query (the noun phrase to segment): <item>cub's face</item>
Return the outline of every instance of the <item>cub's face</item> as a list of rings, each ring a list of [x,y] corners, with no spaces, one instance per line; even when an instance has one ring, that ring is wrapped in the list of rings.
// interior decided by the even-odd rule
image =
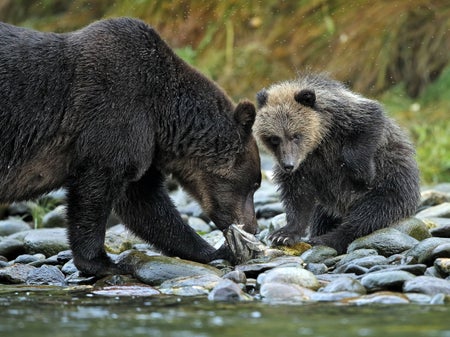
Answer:
[[[316,98],[314,90],[308,89],[300,89],[290,82],[286,82],[273,86],[267,90],[264,89],[257,94],[257,98],[258,110],[254,126],[254,132],[259,141],[268,151],[274,155],[281,169],[288,173],[294,172],[311,152],[319,145],[323,138],[327,126],[327,122],[319,112],[315,110]]]

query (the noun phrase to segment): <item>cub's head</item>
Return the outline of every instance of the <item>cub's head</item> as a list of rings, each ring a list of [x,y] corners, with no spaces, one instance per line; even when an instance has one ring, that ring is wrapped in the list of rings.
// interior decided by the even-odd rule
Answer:
[[[231,146],[225,153],[211,151],[209,157],[192,163],[189,170],[189,174],[178,175],[184,188],[199,201],[204,211],[217,227],[223,230],[232,224],[243,225],[243,229],[250,233],[256,233],[257,227],[253,198],[255,192],[261,184],[261,173],[259,153],[257,145],[252,133],[252,127],[254,123],[256,114],[254,105],[247,100],[238,104],[233,113],[233,133],[227,141],[231,144],[238,142],[239,146]]]
[[[304,87],[295,82],[291,82],[284,82],[272,86],[268,89],[261,90],[257,95],[257,102],[258,110],[254,127],[254,133],[262,145],[276,158],[281,169],[288,173],[295,171],[310,153],[314,151],[321,142],[326,132],[328,125],[326,117],[317,109],[316,94],[314,88]]]

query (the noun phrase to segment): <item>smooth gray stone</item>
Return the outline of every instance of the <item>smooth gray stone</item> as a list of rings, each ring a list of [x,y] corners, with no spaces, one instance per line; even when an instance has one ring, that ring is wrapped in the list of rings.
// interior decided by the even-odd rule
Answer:
[[[403,292],[410,292],[421,293],[430,295],[443,294],[450,295],[450,281],[433,277],[427,276],[419,276],[405,282],[403,286]]]

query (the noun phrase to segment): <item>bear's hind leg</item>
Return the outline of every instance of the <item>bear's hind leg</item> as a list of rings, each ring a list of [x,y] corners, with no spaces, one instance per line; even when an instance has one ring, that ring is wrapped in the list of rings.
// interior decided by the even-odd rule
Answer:
[[[148,242],[154,245],[165,254],[199,262],[205,263],[217,258],[227,258],[227,256],[218,256],[224,251],[220,250],[217,251],[197,234],[191,227],[185,224],[172,202],[168,194],[164,185],[164,177],[160,172],[154,169],[150,169],[140,180],[130,184],[120,200],[115,204],[114,209],[128,227],[137,235]]]
[[[104,244],[107,219],[111,211],[114,196],[120,193],[119,185],[113,183],[107,172],[103,172],[99,169],[89,168],[77,171],[76,178],[68,184],[68,232],[70,244],[73,253],[75,266],[83,273],[88,275],[103,276],[109,274],[123,274],[128,272],[119,269],[110,259],[107,255],[104,249]]]
[[[335,248],[339,254],[345,253],[349,244],[355,239],[369,234],[379,229],[387,227],[406,217],[413,215],[417,206],[419,194],[414,191],[400,190],[379,188],[373,189],[351,207],[347,215],[342,219],[342,223],[333,230],[323,235],[311,238],[310,242],[315,245],[326,245]],[[394,183],[389,186],[395,186]]]

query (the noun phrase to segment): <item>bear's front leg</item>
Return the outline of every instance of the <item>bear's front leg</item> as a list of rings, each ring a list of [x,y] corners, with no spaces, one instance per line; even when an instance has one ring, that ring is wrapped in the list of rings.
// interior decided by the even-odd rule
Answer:
[[[119,183],[112,183],[112,180],[108,173],[96,168],[84,168],[78,171],[73,179],[68,185],[68,233],[70,245],[72,250],[76,267],[83,273],[89,275],[94,275],[99,277],[110,274],[125,274],[129,271],[119,269],[110,259],[107,255],[104,249],[104,244],[107,219],[111,211],[114,196],[120,193]]]
[[[286,211],[286,215],[287,225],[271,233],[268,238],[274,245],[282,245],[291,246],[301,241],[306,234],[306,230],[310,222],[315,206],[314,199],[305,194],[291,194],[283,199],[284,206]]]
[[[172,202],[168,194],[164,185],[164,176],[157,170],[152,168],[139,180],[130,184],[120,200],[115,204],[114,209],[128,227],[137,235],[148,242],[154,245],[165,254],[203,263],[219,258],[229,259],[231,252],[225,248],[216,250],[204,240],[189,226],[185,224]]]

